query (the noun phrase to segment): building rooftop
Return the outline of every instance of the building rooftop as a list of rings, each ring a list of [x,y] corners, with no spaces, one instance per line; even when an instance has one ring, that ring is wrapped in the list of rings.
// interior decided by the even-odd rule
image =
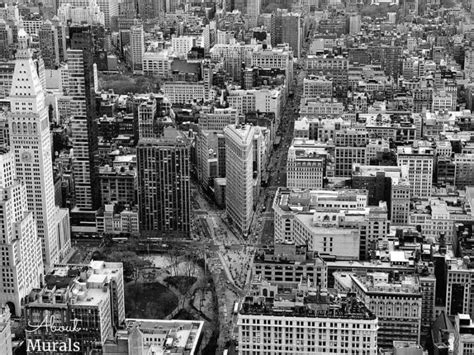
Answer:
[[[127,318],[125,321],[125,327],[117,332],[117,339],[124,339],[128,340],[129,345],[133,344],[142,339],[140,353],[151,353],[157,355],[173,354],[174,355],[191,355],[196,354],[202,332],[204,321],[180,320],[135,319]]]
[[[107,302],[109,297],[108,288],[109,281],[115,280],[122,284],[123,267],[121,263],[112,263],[101,261],[93,261],[88,265],[67,264],[59,265],[55,265],[45,277],[45,286],[41,289],[36,289],[31,292],[29,296],[29,305],[50,307],[52,303],[58,306],[70,304],[88,306],[97,306],[103,302]]]
[[[281,209],[289,211],[302,212],[314,210],[324,202],[325,206],[327,201],[339,201],[356,202],[365,207],[367,204],[367,191],[355,189],[335,190],[296,190],[284,188],[279,188],[275,197],[274,205],[278,205]]]
[[[295,294],[283,296],[278,294],[273,297],[265,297],[257,295],[250,295],[245,297],[239,313],[242,315],[263,315],[279,317],[295,317],[318,318],[342,319],[376,320],[376,316],[360,301],[356,299],[354,294],[350,294],[346,297],[341,297],[334,292],[330,292],[326,290],[318,290],[312,287],[301,287],[301,283]],[[254,283],[251,287],[255,287]]]
[[[403,182],[408,183],[408,166],[400,166],[402,167],[394,166],[375,166],[369,165],[353,164],[352,176],[369,177],[376,177],[378,173],[384,173],[386,177],[392,178],[392,184],[396,185]]]
[[[352,274],[351,277],[354,283],[355,283],[367,293],[385,293],[390,294],[397,293],[395,294],[401,293],[415,295],[421,297],[421,289],[419,280],[417,276],[409,275],[398,275],[397,280],[393,277],[391,278],[389,273],[381,272],[373,272],[365,275],[357,274]]]

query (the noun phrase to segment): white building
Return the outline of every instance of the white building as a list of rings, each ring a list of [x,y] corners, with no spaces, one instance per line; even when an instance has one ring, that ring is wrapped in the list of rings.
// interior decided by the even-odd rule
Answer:
[[[118,327],[124,324],[125,318],[123,264],[100,261],[92,261],[89,265],[79,264],[57,264],[45,278],[45,285],[31,292],[25,304],[24,315],[27,326],[26,338],[30,343],[43,342],[64,342],[64,333],[55,332],[44,326],[39,326],[43,320],[54,315],[54,324],[59,327],[74,327],[73,319],[76,319],[75,331],[68,332],[68,339],[73,345],[77,342],[80,349],[79,353],[98,352],[102,353],[102,347],[107,340],[112,338]],[[29,353],[35,354],[39,352],[30,349]]]
[[[64,23],[81,24],[85,23],[93,25],[104,25],[105,21],[104,14],[100,9],[99,5],[98,5],[96,0],[88,0],[85,5],[81,6],[76,6],[70,3],[65,3],[61,5],[58,9],[58,16],[61,22]]]
[[[420,339],[422,310],[422,292],[419,280],[413,276],[400,276],[399,280],[389,280],[389,273],[376,272],[365,275],[367,276],[351,274],[352,284],[352,289],[360,300],[379,318],[378,343],[379,348],[392,348],[394,340],[401,341],[412,341],[419,343]]]
[[[363,190],[341,190],[337,191],[325,190],[293,190],[284,188],[280,188],[277,192],[273,201],[275,241],[282,243],[285,242],[295,242],[296,234],[295,224],[296,216],[301,213],[310,214],[309,218],[311,219],[311,214],[318,208],[330,208],[350,210],[353,209],[362,209],[367,207],[368,202],[367,191]],[[302,234],[305,229],[300,228],[298,236]],[[307,240],[303,237],[303,244]]]
[[[249,112],[254,112],[258,111],[268,113],[275,113],[276,126],[278,126],[281,118],[281,114],[283,110],[284,100],[283,89],[280,87],[273,89],[263,88],[258,90],[254,89],[249,90],[235,89],[229,90],[229,95],[226,99],[230,106],[238,110],[239,114],[244,115]]]
[[[250,20],[250,24],[254,26],[257,25],[257,21],[260,14],[261,8],[261,0],[248,0],[247,3],[247,14]]]
[[[398,166],[408,166],[408,176],[410,184],[412,198],[430,198],[432,191],[432,184],[434,164],[434,152],[431,146],[423,146],[408,146],[398,147],[397,154],[397,158]]]
[[[202,81],[200,82],[176,81],[170,81],[168,82],[164,82],[162,86],[162,90],[164,94],[169,100],[173,104],[180,104],[203,100],[206,100],[206,94],[205,85]]]
[[[363,303],[352,297],[343,298],[333,295],[324,294],[311,284],[303,282],[292,293],[279,295],[277,287],[261,280],[252,283],[249,293],[246,297],[239,311],[237,323],[238,329],[239,355],[247,355],[268,354],[277,355],[290,354],[295,355],[318,354],[356,354],[377,355],[377,340],[378,322],[377,318]]]
[[[228,216],[242,233],[247,233],[250,226],[253,209],[253,172],[254,146],[253,142],[255,133],[255,127],[248,125],[230,125],[224,128],[226,156],[226,212]]]
[[[199,118],[199,127],[204,130],[223,130],[227,125],[234,124],[238,124],[238,111],[233,107],[228,108],[202,107]]]
[[[37,223],[37,229],[38,235],[42,241],[43,262],[46,269],[58,262],[63,258],[70,248],[70,235],[67,229],[62,236],[58,234],[58,224],[63,223],[60,210],[55,204],[54,187],[52,167],[51,134],[49,128],[49,123],[44,94],[30,51],[27,46],[27,34],[20,29],[18,36],[19,45],[10,98],[11,106],[11,112],[9,116],[9,124],[11,128],[10,139],[10,146],[15,155],[16,169],[18,178],[26,185],[28,210],[33,212]]]
[[[143,25],[135,25],[130,28],[130,45],[131,63],[133,71],[137,73],[141,73],[143,69],[143,56],[145,52],[144,35]]]
[[[118,1],[112,0],[97,0],[98,5],[101,11],[104,15],[104,23],[105,27],[110,28],[112,23],[111,22],[114,17],[118,16],[119,12],[119,5]]]
[[[300,104],[300,116],[306,116],[309,118],[316,116],[329,115],[337,116],[342,114],[344,111],[344,103],[340,102],[333,98],[302,98]]]
[[[145,75],[152,75],[165,78],[171,74],[171,67],[172,59],[170,59],[168,51],[164,50],[165,51],[153,52],[145,52],[143,55],[143,71]]]
[[[474,353],[474,324],[472,318],[469,314],[457,314],[455,317],[454,327],[455,325],[454,334],[454,354],[465,355]]]
[[[259,67],[265,69],[276,69],[285,70],[286,80],[287,87],[292,84],[293,78],[293,52],[288,45],[281,45],[277,47],[269,49],[270,48],[264,49],[258,45],[251,54],[251,67]]]
[[[113,340],[108,341],[105,345],[103,351],[104,355],[119,354],[124,347],[130,349],[128,355],[157,354],[155,355],[171,353],[175,355],[197,355],[199,350],[199,346],[202,336],[202,332],[204,325],[204,321],[184,320],[138,319],[133,319],[127,318],[125,321],[125,329],[120,329]]]
[[[2,252],[3,262],[1,267],[0,286],[0,303],[9,307],[14,316],[20,316],[22,301],[34,288],[38,288],[42,282],[43,266],[41,248],[41,240],[37,235],[35,223],[32,212],[28,210],[26,186],[17,179],[14,153],[3,151],[0,155],[0,223],[4,231],[0,240],[0,248]]]
[[[173,37],[171,40],[171,47],[175,55],[180,56],[187,56],[188,53],[192,48],[195,44],[195,38],[191,36],[181,36],[177,37]]]
[[[331,159],[328,153],[324,147],[318,147],[318,142],[308,140],[299,138],[295,138],[288,150],[287,163],[287,187],[291,189],[306,189],[310,188],[315,189],[321,189],[323,186],[323,180],[327,166],[327,164],[331,165]]]
[[[317,77],[313,76],[309,78],[304,78],[303,85],[303,98],[312,98],[323,97],[332,98],[333,82],[324,77]]]
[[[467,48],[466,47],[465,52],[464,71],[467,77],[469,78],[473,78],[474,76],[474,48]]]
[[[451,111],[456,109],[456,100],[452,93],[444,91],[438,91],[440,92],[434,91],[432,97],[432,106],[431,111],[433,112],[437,112],[447,110]]]

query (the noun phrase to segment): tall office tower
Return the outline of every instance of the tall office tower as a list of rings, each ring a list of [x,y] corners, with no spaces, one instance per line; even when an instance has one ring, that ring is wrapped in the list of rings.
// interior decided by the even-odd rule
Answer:
[[[143,69],[143,55],[145,51],[144,38],[143,25],[136,25],[131,27],[130,32],[130,47],[132,62],[132,69],[135,74],[135,72],[140,73]]]
[[[465,49],[464,67],[464,71],[467,77],[471,78],[474,77],[474,48],[470,47]]]
[[[139,229],[142,236],[188,237],[190,230],[190,143],[188,139],[173,127],[167,127],[159,138],[146,138],[140,139],[137,149],[138,183],[139,218]]]
[[[28,210],[32,211],[36,220],[38,236],[42,239],[43,262],[46,269],[62,259],[70,246],[70,236],[67,226],[68,212],[59,209],[55,204],[52,164],[51,137],[47,109],[43,90],[29,49],[27,45],[27,33],[20,28],[18,36],[19,45],[16,55],[16,63],[10,97],[11,111],[9,115],[10,137],[10,146],[15,154],[16,170],[18,178],[26,185],[28,206]]]
[[[203,84],[204,84],[205,96],[206,101],[208,101],[212,99],[212,92],[211,92],[213,80],[213,67],[209,60],[208,62],[208,60],[202,62],[202,68],[201,68]]]
[[[255,127],[248,125],[230,125],[224,128],[226,156],[226,211],[227,215],[242,233],[246,234],[250,226],[253,209],[253,162],[254,150],[253,140],[255,133]]]
[[[352,34],[356,34],[360,32],[361,26],[361,15],[357,13],[353,13],[349,15],[349,33]]]
[[[137,5],[138,11],[140,18],[145,20],[148,19],[154,19],[158,18],[164,14],[166,5],[165,0],[138,0]],[[173,2],[177,2],[176,0]]]
[[[0,248],[2,252],[3,260],[0,279],[0,302],[9,306],[13,315],[17,316],[21,314],[21,302],[33,288],[38,288],[42,280],[43,266],[41,250],[41,241],[38,237],[32,211],[28,211],[27,195],[26,186],[17,179],[15,165],[15,153],[2,150],[0,154],[0,223],[3,229],[0,239]],[[13,128],[17,130],[24,130],[25,126],[19,127],[15,122]],[[26,157],[28,153],[25,151],[22,156]],[[32,123],[28,123],[29,127],[32,128]]]
[[[260,16],[261,6],[261,0],[247,0],[247,4],[246,11],[248,16],[249,16],[251,23],[253,26],[257,25],[259,14]]]
[[[139,134],[139,138],[152,138],[156,137],[157,132],[155,130],[156,124],[157,104],[155,98],[150,98],[150,99],[142,103],[138,107],[138,118]]]
[[[86,31],[73,33],[71,40],[71,49],[67,51],[68,61],[68,73],[70,78],[68,86],[69,95],[72,99],[71,108],[73,116],[71,121],[72,125],[72,139],[74,155],[73,162],[73,171],[75,183],[75,191],[76,207],[83,210],[96,210],[100,205],[100,188],[98,180],[98,168],[96,162],[98,146],[97,135],[97,123],[95,119],[95,79],[92,48],[92,36],[90,32]]]
[[[416,141],[413,147],[408,146],[398,147],[397,156],[397,160],[398,166],[408,166],[408,178],[410,183],[411,193],[411,198],[430,198],[432,191],[432,186],[434,163],[434,152],[431,146],[419,146]]]
[[[39,44],[42,58],[43,58],[46,69],[56,69],[62,61],[66,60],[66,37],[65,28],[58,21],[54,26],[51,21],[47,20],[39,30]]]
[[[112,0],[98,0],[97,3],[99,6],[100,10],[104,15],[104,23],[106,28],[110,28],[111,26],[111,22],[113,18],[114,17],[118,16],[118,8],[119,6],[118,1]]]
[[[10,58],[10,43],[12,43],[12,32],[10,28],[5,22],[4,20],[0,20],[0,59],[3,60],[9,60]]]
[[[271,23],[271,39],[273,47],[285,43],[289,44],[295,57],[299,58],[301,55],[301,50],[303,42],[303,25],[301,15],[298,13],[292,13],[285,10],[278,9],[277,11],[272,14]]]
[[[167,118],[168,119],[171,114],[171,109],[172,105],[167,97],[162,95],[151,94],[148,98],[140,100],[142,102],[137,102],[137,106],[136,110],[138,117],[138,139],[145,138],[159,138],[161,135],[165,126],[169,126],[169,122],[162,122],[163,118]]]

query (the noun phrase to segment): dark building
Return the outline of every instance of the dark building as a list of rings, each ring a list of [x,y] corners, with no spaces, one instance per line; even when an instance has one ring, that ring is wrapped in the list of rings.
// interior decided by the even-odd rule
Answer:
[[[384,176],[386,172],[380,171],[374,176],[362,176],[353,174],[352,179],[352,188],[357,189],[364,189],[368,191],[368,204],[374,206],[378,206],[380,201],[387,201],[388,216],[389,220],[391,218],[390,214],[391,208],[392,178]]]
[[[3,21],[3,23],[0,23],[0,59],[5,61],[10,59],[10,44],[8,40],[10,30],[7,24]]]
[[[66,60],[66,34],[65,27],[58,22],[53,23],[50,21],[45,21],[38,34],[39,36],[39,43],[41,54],[45,64],[45,68],[50,69],[56,69],[60,63]]]
[[[71,51],[68,52],[68,62],[74,63],[74,68],[71,72],[72,83],[70,88],[70,94],[73,98],[74,109],[78,114],[74,116],[72,122],[73,134],[72,138],[75,157],[73,168],[75,183],[75,193],[77,207],[88,210],[95,210],[100,207],[100,186],[98,178],[98,166],[97,162],[98,152],[98,130],[96,116],[96,107],[94,65],[94,55],[93,34],[89,26],[70,27]]]
[[[219,134],[221,135],[218,135],[218,176],[222,178],[226,177],[226,161],[225,157],[226,155],[225,142],[225,138],[223,134]]]
[[[436,169],[436,173],[435,180],[438,185],[455,185],[455,165],[451,158],[445,157],[439,157],[437,162]]]
[[[163,136],[156,138],[148,138],[140,139],[137,149],[138,183],[139,218],[139,228],[141,237],[188,237],[190,232],[190,145],[189,140],[174,128],[164,128]]]
[[[100,182],[102,205],[116,201],[120,203],[134,205],[136,204],[136,190],[135,192],[136,181],[135,170],[124,168],[116,169],[105,166],[100,169]]]

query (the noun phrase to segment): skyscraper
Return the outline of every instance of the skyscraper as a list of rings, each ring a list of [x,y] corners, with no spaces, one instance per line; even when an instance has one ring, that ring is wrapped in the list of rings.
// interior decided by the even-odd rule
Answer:
[[[0,154],[0,224],[4,231],[0,238],[0,247],[3,259],[0,278],[0,302],[9,306],[11,312],[15,315],[21,315],[21,301],[32,289],[40,286],[43,272],[43,266],[41,250],[41,241],[38,237],[32,211],[28,211],[26,186],[17,179],[15,165],[15,153],[2,150]],[[15,126],[16,130],[25,128]]]
[[[190,144],[187,138],[173,127],[164,128],[163,135],[157,138],[146,138],[140,139],[137,149],[138,181],[139,218],[140,235],[145,236],[167,236],[188,237],[190,230]]]
[[[6,21],[2,20],[0,22],[0,59],[5,60],[9,60],[10,58],[10,42],[12,42],[11,35],[12,37],[12,32],[10,28],[5,22]]]
[[[100,205],[100,192],[98,180],[98,169],[96,165],[96,161],[98,146],[97,135],[97,123],[95,119],[95,70],[93,62],[92,43],[92,33],[84,27],[84,31],[73,33],[71,40],[71,49],[67,51],[68,61],[68,72],[70,77],[68,91],[72,99],[71,109],[73,113],[72,124],[72,138],[74,155],[73,162],[73,169],[75,184],[76,207],[85,210],[96,210]]]
[[[256,26],[257,24],[258,16],[260,15],[261,7],[261,0],[247,0],[247,5],[246,10],[251,22],[251,25]]]
[[[226,214],[242,233],[246,234],[250,226],[253,207],[253,169],[254,148],[253,141],[255,133],[255,127],[248,125],[230,125],[224,128],[226,156],[226,176],[227,180],[226,187]]]
[[[70,245],[69,231],[64,231],[57,227],[60,222],[60,214],[64,216],[55,204],[52,164],[51,137],[47,111],[44,94],[30,51],[27,45],[27,33],[20,28],[18,36],[19,45],[16,55],[16,62],[10,97],[11,111],[9,115],[10,137],[10,146],[15,155],[17,177],[26,185],[28,210],[33,212],[37,225],[37,232],[42,241],[43,261],[46,268],[59,261]]]
[[[271,23],[271,34],[272,46],[285,43],[289,44],[289,45],[293,51],[293,55],[298,58],[301,56],[301,52],[303,41],[303,25],[301,15],[298,13],[294,13],[279,9],[272,14]]]
[[[143,25],[136,25],[131,27],[130,32],[130,47],[132,62],[132,69],[135,74],[135,72],[140,73],[143,69],[143,55],[145,51]]]
[[[65,28],[59,23],[53,25],[51,21],[47,20],[40,29],[38,34],[39,36],[39,42],[41,54],[47,69],[55,69],[61,62],[65,60],[66,46],[66,37]]]
[[[111,22],[113,18],[114,17],[118,16],[118,10],[119,6],[118,1],[112,0],[98,0],[97,3],[100,7],[100,11],[104,13],[104,17],[105,27],[110,28],[111,26]]]

